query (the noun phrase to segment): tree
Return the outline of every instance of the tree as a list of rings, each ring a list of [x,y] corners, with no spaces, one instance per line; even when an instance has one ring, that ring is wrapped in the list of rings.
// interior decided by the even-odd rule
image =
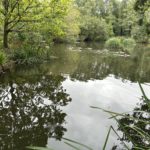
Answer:
[[[134,37],[140,42],[148,42],[150,31],[150,24],[147,17],[148,17],[149,10],[150,6],[150,1],[148,0],[136,0],[135,5],[134,3],[134,8],[137,13],[138,17],[138,23],[133,30],[133,37]]]
[[[82,40],[87,41],[104,41],[108,39],[109,37],[113,35],[112,28],[111,24],[107,24],[105,20],[103,18],[99,18],[95,16],[93,16],[91,17],[86,15],[86,16],[83,17],[85,18],[82,24],[81,25],[81,31],[80,36]]]
[[[139,13],[140,17],[139,21],[139,25],[142,26],[144,22],[144,17],[145,19],[144,15],[146,10],[147,11],[149,9],[150,5],[150,1],[148,0],[136,0],[134,7],[135,11],[137,11]]]
[[[106,23],[106,21],[104,17],[106,12],[105,11],[105,2],[102,0],[82,0],[80,1],[76,0],[76,2],[78,6],[78,8],[81,14],[80,21],[80,39],[84,41],[102,41],[106,40],[109,36],[113,35],[112,26],[112,24],[110,23]]]
[[[55,35],[54,41],[57,42],[72,42],[76,40],[77,40],[78,36],[80,32],[79,23],[80,13],[77,7],[74,2],[72,2],[68,5],[68,9],[66,15],[63,17],[59,18],[60,21],[61,19],[62,24],[61,33],[63,34],[59,35],[60,34]]]
[[[35,0],[3,0],[0,5],[0,15],[2,19],[3,31],[3,46],[4,48],[8,48],[8,37],[10,32],[15,32],[19,33],[26,32],[32,33],[33,31],[38,32],[43,31],[44,33],[48,32],[52,36],[59,35],[57,34],[62,35],[63,18],[66,16],[69,4],[70,4],[71,0],[57,0],[59,1],[53,0],[45,0],[43,1],[39,0],[33,1]]]
[[[145,11],[144,8],[144,6],[150,1],[148,0],[136,0],[134,7],[135,10],[138,11]]]
[[[27,16],[28,15],[38,7],[39,7],[39,4],[34,2],[33,0],[3,0],[1,6],[1,10],[0,10],[3,20],[3,46],[4,48],[8,48],[8,36],[10,32],[12,32],[18,27],[17,29],[18,31],[22,29],[25,25],[24,23],[27,22],[32,21],[34,20],[26,20]]]
[[[127,0],[129,1],[122,1],[121,6],[121,21],[122,35],[131,36],[131,32],[133,28],[137,25],[138,20],[138,16],[134,9],[134,1],[133,1]]]

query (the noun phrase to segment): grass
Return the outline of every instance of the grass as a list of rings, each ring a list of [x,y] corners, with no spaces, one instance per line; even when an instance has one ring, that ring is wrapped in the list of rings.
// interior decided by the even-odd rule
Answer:
[[[46,48],[33,46],[31,45],[25,45],[27,44],[23,45],[20,47],[14,50],[13,55],[14,56],[12,56],[14,60],[15,60],[19,63],[24,64],[22,63],[34,64],[32,63],[43,62],[41,61],[45,60],[49,59],[50,54],[50,50]]]

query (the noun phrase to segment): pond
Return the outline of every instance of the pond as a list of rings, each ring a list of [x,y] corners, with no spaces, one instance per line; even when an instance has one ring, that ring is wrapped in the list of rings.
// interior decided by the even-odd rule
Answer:
[[[29,66],[27,65],[16,66],[11,72],[0,77],[0,150],[24,150],[26,146],[32,145],[52,148],[56,150],[71,150],[71,147],[64,143],[64,140],[59,141],[64,137],[83,143],[96,150],[102,149],[110,125],[113,125],[117,130],[117,123],[112,119],[108,119],[110,115],[101,111],[93,109],[89,106],[94,106],[117,112],[128,112],[133,110],[139,102],[142,94],[138,85],[138,81],[141,82],[147,95],[150,96],[149,92],[150,76],[150,58],[145,56],[148,50],[142,46],[138,46],[135,54],[131,57],[123,53],[109,52],[103,48],[103,44],[93,43],[85,44],[81,43],[77,43],[73,45],[60,44],[53,46],[51,62]],[[112,132],[109,138],[107,149],[111,149],[116,144],[121,143],[117,140],[117,136]]]

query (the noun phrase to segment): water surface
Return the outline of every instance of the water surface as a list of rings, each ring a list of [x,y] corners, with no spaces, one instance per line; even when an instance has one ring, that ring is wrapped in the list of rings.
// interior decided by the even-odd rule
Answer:
[[[71,150],[71,148],[64,144],[64,141],[60,142],[60,141],[63,136],[83,143],[91,147],[95,150],[102,149],[110,124],[113,125],[117,130],[117,124],[112,120],[108,119],[109,115],[101,111],[90,108],[91,105],[118,112],[128,112],[133,110],[141,97],[141,93],[137,82],[139,81],[147,84],[143,84],[145,90],[148,95],[150,80],[150,63],[148,55],[146,55],[147,51],[145,47],[140,47],[135,53],[133,57],[131,57],[123,53],[109,52],[101,47],[103,46],[97,43],[93,44],[80,44],[78,43],[74,45],[54,45],[52,53],[52,60],[48,63],[29,66],[26,65],[18,66],[11,72],[0,78],[0,149],[5,150],[19,150],[24,149],[25,146],[30,145],[51,147],[57,150]],[[112,146],[118,143],[116,135],[113,132],[110,137],[107,149],[111,149]]]

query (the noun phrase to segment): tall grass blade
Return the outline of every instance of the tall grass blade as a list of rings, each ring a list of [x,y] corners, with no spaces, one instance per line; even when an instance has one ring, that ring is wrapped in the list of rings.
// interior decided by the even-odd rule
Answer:
[[[139,150],[145,150],[145,148],[135,147],[134,148],[134,149]]]
[[[131,128],[140,134],[141,136],[149,138],[150,141],[150,135],[145,132],[136,126],[132,127],[128,126],[130,128]]]
[[[111,126],[112,129],[117,136],[118,136],[119,140],[121,140],[121,138],[114,128]],[[127,149],[127,150],[131,150],[130,149],[124,141],[122,141],[122,142]]]
[[[148,102],[150,105],[150,101],[146,95],[143,88],[141,84],[139,83],[140,88],[144,98],[146,102]]]
[[[131,113],[145,113],[145,111],[129,111],[127,112],[121,113],[119,114],[125,115]],[[112,119],[119,116],[121,115],[114,115],[108,119]]]
[[[33,150],[53,150],[53,149],[41,147],[32,146],[28,146],[25,148]]]
[[[99,107],[89,106],[94,109],[98,109],[108,113],[112,115],[112,117],[115,117],[115,115],[118,116],[125,117],[131,119],[136,120],[140,122],[142,122],[148,124],[150,123],[150,121],[145,121],[141,119],[136,118],[131,116],[126,116],[124,113],[120,114],[122,113],[118,113],[106,110]]]
[[[82,150],[77,147],[67,142],[63,142],[66,144],[76,150]]]
[[[64,138],[62,138],[62,139],[70,142],[81,146],[89,150],[94,150],[92,148],[88,147],[88,146],[83,144],[70,139]]]
[[[110,134],[112,127],[111,129],[111,125],[110,127],[107,134],[105,142],[103,148],[103,150],[105,150],[107,145]]]

